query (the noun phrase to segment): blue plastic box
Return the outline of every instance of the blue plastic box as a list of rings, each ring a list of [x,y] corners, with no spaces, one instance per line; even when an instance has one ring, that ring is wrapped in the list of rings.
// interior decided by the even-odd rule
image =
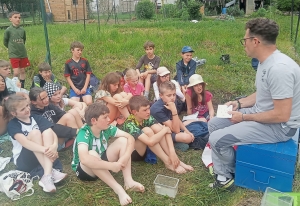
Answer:
[[[295,172],[295,168],[297,160],[298,144],[298,131],[293,138],[286,142],[277,143],[271,144],[259,144],[241,145],[237,147],[236,156],[236,162],[235,185],[259,191],[265,191],[266,187],[271,187],[282,192],[291,192],[292,190],[293,181]]]

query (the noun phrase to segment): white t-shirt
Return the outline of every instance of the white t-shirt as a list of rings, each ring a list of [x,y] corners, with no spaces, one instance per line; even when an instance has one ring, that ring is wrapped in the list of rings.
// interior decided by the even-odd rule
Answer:
[[[175,84],[176,88],[176,95],[183,101],[185,101],[185,98],[182,92],[181,91],[179,84],[175,80],[171,80],[171,82],[173,82]],[[156,100],[159,100],[160,98],[159,93],[159,89],[157,85],[157,82],[154,82],[153,85],[153,87],[155,95]],[[157,78],[159,78],[158,76]]]

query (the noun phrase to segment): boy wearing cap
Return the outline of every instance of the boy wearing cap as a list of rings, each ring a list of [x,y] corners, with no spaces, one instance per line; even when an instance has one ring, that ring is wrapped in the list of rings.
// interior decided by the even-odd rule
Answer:
[[[183,53],[181,54],[182,58],[183,59],[176,63],[176,75],[174,79],[177,80],[180,86],[183,93],[184,95],[186,92],[187,86],[189,83],[189,78],[195,73],[197,62],[192,59],[194,50],[189,46],[184,46],[181,52]]]
[[[146,54],[141,57],[136,67],[136,71],[137,71],[140,77],[140,82],[143,83],[144,83],[145,89],[144,96],[148,99],[150,87],[150,84],[155,82],[157,77],[156,75],[156,71],[159,66],[160,62],[160,57],[159,57],[154,54],[154,50],[155,46],[153,42],[149,41],[147,41],[144,45],[144,47]],[[144,65],[144,69],[140,71],[140,69],[142,66],[143,65]]]
[[[153,117],[160,123],[170,128],[172,132],[172,134],[171,134],[173,142],[180,142],[189,144],[190,143],[194,141],[194,135],[190,132],[189,132],[185,126],[179,118],[177,110],[175,101],[176,99],[176,89],[175,84],[169,81],[167,81],[162,83],[159,87],[159,91],[160,99],[153,104],[150,109],[150,112]],[[185,132],[181,132],[181,130],[183,131]]]

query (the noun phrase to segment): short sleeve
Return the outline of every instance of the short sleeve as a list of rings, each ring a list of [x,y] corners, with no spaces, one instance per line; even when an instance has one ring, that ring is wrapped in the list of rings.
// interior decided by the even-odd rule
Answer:
[[[68,64],[70,60],[68,60],[65,64],[64,76],[66,77],[71,75],[71,71],[69,67],[69,64]]]
[[[144,125],[142,126],[147,127],[151,127],[153,125],[158,123],[158,122],[154,117],[150,115],[149,119],[148,119],[144,121]]]
[[[90,65],[87,59],[86,61],[86,72],[87,74],[91,74],[92,72]]]
[[[39,129],[41,132],[41,133],[48,129],[53,127],[53,123],[52,123],[49,121],[44,117],[40,115],[35,115],[33,114],[32,116],[37,123],[39,127]]]
[[[137,140],[140,135],[143,134],[142,130],[132,121],[128,121],[124,123],[123,130],[128,133],[130,134]]]
[[[66,98],[62,98],[62,99],[64,103],[64,105],[68,105],[68,100],[70,99]]]
[[[78,133],[76,137],[76,141],[77,145],[81,143],[86,144],[88,147],[89,143],[89,138],[91,134],[89,130],[86,127],[87,127],[89,126],[85,126],[85,127],[81,128]]]
[[[129,93],[130,93],[130,92],[129,88],[128,83],[126,83],[123,88],[124,92]]]
[[[94,103],[95,102],[105,103],[105,101],[101,99],[104,97],[111,97],[111,95],[108,91],[100,90],[95,94],[95,99]]]
[[[108,127],[109,128],[103,131],[105,136],[106,137],[110,138],[111,137],[115,137],[117,133],[118,129],[117,127],[111,125]]]
[[[160,123],[166,122],[167,121],[171,119],[168,116],[167,112],[164,111],[162,107],[164,106],[161,104],[159,104],[161,100],[161,99],[159,100],[151,106],[150,110],[150,114]]]
[[[19,133],[23,134],[22,130],[21,129],[21,125],[17,120],[15,117],[14,119],[10,120],[7,126],[7,130],[9,135],[14,139],[15,139],[14,136]]]
[[[211,93],[208,91],[206,91],[206,102],[207,102],[211,101],[213,97],[212,93]]]

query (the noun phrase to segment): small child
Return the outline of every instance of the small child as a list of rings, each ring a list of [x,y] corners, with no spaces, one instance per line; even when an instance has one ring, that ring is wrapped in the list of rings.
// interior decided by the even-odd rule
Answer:
[[[199,112],[198,117],[197,117],[199,121],[207,122],[210,119],[214,117],[214,110],[212,102],[212,98],[213,96],[210,92],[205,90],[205,86],[206,84],[203,80],[202,76],[198,74],[193,74],[189,79],[189,84],[187,87],[186,104],[187,102],[187,113],[188,115],[193,114],[197,112]]]
[[[51,67],[48,62],[43,62],[38,65],[39,73],[40,74],[35,75],[33,78],[32,84],[31,88],[36,87],[44,87],[45,83],[47,82],[51,82],[57,85],[61,88],[61,96],[66,93],[67,89],[66,87],[61,85],[58,81],[54,74],[53,75]]]
[[[19,95],[10,95],[4,103],[4,118],[9,119],[10,115],[14,117],[8,122],[8,134],[12,137],[13,147],[13,158],[18,170],[29,172],[41,165],[44,170],[44,176],[40,179],[39,184],[45,192],[55,192],[56,188],[54,184],[59,182],[67,177],[67,173],[62,173],[54,169],[53,168],[53,163],[58,157],[57,149],[58,145],[57,141],[57,137],[51,128],[54,125],[48,121],[44,117],[37,115],[31,115],[29,105],[27,99]]]
[[[18,11],[14,11],[9,13],[9,20],[11,21],[12,25],[6,29],[5,33],[4,34],[4,40],[3,38],[4,46],[9,49],[8,50],[10,61],[14,72],[13,73],[14,77],[19,77],[21,84],[21,88],[24,88],[26,76],[25,72],[25,68],[31,65],[30,64],[30,63],[27,56],[27,52],[25,46],[26,39],[26,35],[25,30],[21,27],[20,26],[21,15]]]
[[[193,51],[194,52],[190,46],[184,46],[182,49],[182,55],[181,53],[182,58],[183,59],[176,63],[176,75],[174,79],[179,82],[179,84],[184,95],[186,92],[187,86],[189,83],[189,79],[194,73],[195,75],[196,66],[197,64],[195,63],[197,62],[192,59],[193,55]]]
[[[9,94],[15,94],[15,93],[20,95],[23,96],[29,100],[29,97],[28,94],[30,92],[22,88],[20,88],[21,86],[19,85],[19,88],[13,80],[9,78],[11,72],[10,67],[10,63],[8,61],[4,60],[0,60],[0,73],[5,79],[6,84]],[[16,78],[18,81],[18,78],[17,77],[13,77]]]
[[[70,49],[72,53],[72,58],[66,61],[65,66],[65,71],[64,75],[67,81],[70,86],[70,98],[75,100],[76,101],[80,101],[80,98],[88,105],[92,103],[92,97],[91,92],[89,86],[90,80],[90,76],[92,72],[89,63],[87,59],[81,57],[84,46],[81,42],[76,41],[72,43],[71,42]]]
[[[121,77],[118,73],[114,72],[110,72],[105,76],[101,82],[99,89],[95,95],[95,102],[99,102],[106,105],[109,109],[110,111],[109,115],[111,123],[112,122],[116,119],[118,124],[122,124],[129,115],[129,112],[127,106],[132,95],[131,93],[127,93],[122,91],[120,85],[120,81]]]
[[[142,83],[140,82],[139,81],[139,76],[137,72],[133,69],[129,69],[126,71],[125,78],[126,82],[127,82],[124,86],[124,91],[128,93],[130,93],[134,96],[139,95],[143,95],[143,93],[145,89]]]
[[[160,57],[159,57],[154,54],[154,50],[155,46],[153,42],[149,41],[147,41],[144,45],[144,47],[146,54],[141,57],[136,67],[136,70],[140,78],[140,82],[145,84],[145,91],[144,95],[147,99],[149,95],[150,86],[151,82],[153,84],[156,80],[157,76],[156,75],[156,70],[159,66],[160,62]],[[142,66],[143,65],[144,65],[144,69],[140,71],[140,69]]]
[[[76,138],[76,141],[73,148],[73,155],[72,168],[76,173],[77,177],[81,180],[86,181],[94,181],[99,178],[109,186],[118,195],[120,204],[125,205],[131,204],[132,200],[126,192],[128,189],[139,192],[144,192],[145,189],[143,185],[133,180],[131,174],[131,154],[134,148],[134,138],[129,134],[121,130],[114,126],[110,126],[109,111],[108,107],[100,103],[93,103],[87,107],[85,114],[86,125],[81,128]],[[122,170],[124,181],[124,188],[117,182],[111,174],[110,171],[117,173]],[[110,137],[118,137],[115,141],[108,146],[108,144]]]
[[[75,121],[81,121],[81,119],[84,119],[84,112],[87,106],[84,102],[78,102],[71,99],[65,98],[61,98],[61,91],[58,85],[55,84],[51,82],[46,82],[46,83],[43,88],[45,89],[48,95],[50,103],[60,108],[61,110],[65,111],[65,105],[70,106],[73,108],[67,111],[67,112],[72,114],[77,120]]]
[[[151,151],[159,157],[164,163],[167,168],[180,174],[185,173],[188,171],[192,171],[194,167],[187,165],[180,161],[175,151],[171,135],[171,131],[169,127],[159,124],[154,117],[150,115],[150,103],[145,97],[141,96],[133,96],[129,101],[129,105],[132,113],[126,120],[123,126],[124,130],[132,135],[135,139],[135,149],[131,156],[133,161],[141,161],[145,159],[146,155],[146,148],[149,147]]]

